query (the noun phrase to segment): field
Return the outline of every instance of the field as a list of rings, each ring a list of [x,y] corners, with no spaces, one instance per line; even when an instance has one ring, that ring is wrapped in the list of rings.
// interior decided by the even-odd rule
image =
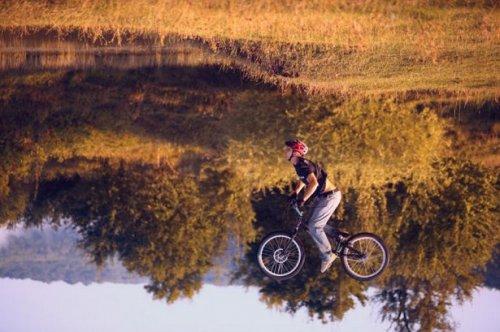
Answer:
[[[310,93],[331,93],[343,96],[358,95],[395,95],[403,99],[434,98],[458,98],[464,100],[497,100],[499,96],[500,58],[500,11],[493,1],[328,1],[324,0],[308,1],[176,1],[162,0],[154,1],[138,0],[109,1],[95,0],[69,1],[3,1],[0,5],[0,29],[21,35],[38,31],[49,31],[62,37],[70,34],[96,43],[123,44],[145,39],[158,45],[165,44],[174,39],[190,40],[240,61],[236,62],[249,77],[277,85],[284,90],[289,88]]]
[[[149,0],[0,0],[0,227],[50,227],[70,230],[90,265],[56,254],[56,248],[74,255],[70,247],[52,238],[54,261],[36,260],[45,250],[39,233],[32,247],[19,243],[8,254],[0,249],[0,278],[60,279],[87,282],[116,273],[102,266],[111,259],[118,260],[128,272],[147,280],[146,291],[169,302],[194,297],[215,269],[232,277],[230,282],[258,289],[260,300],[268,307],[293,314],[304,310],[312,319],[340,323],[346,314],[370,302],[379,305],[379,319],[397,331],[451,331],[455,326],[452,307],[474,297],[485,287],[498,288],[499,245],[500,131],[500,9],[494,1],[394,0],[211,0],[191,1]],[[255,262],[259,240],[271,231],[295,228],[296,219],[287,217],[290,183],[297,176],[283,152],[283,142],[293,136],[306,141],[310,149],[307,157],[321,164],[343,197],[329,224],[351,233],[372,232],[380,236],[389,250],[390,266],[381,276],[369,283],[359,283],[337,268],[319,274],[320,257],[313,241],[303,233],[307,262],[298,276],[280,283],[264,277]],[[288,257],[279,244],[273,253]]]

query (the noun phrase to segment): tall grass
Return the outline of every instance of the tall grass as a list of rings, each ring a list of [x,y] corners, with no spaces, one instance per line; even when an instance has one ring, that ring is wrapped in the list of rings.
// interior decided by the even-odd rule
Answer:
[[[320,91],[384,93],[422,91],[429,94],[446,93],[476,96],[498,97],[500,58],[500,12],[493,1],[341,1],[273,1],[267,0],[233,1],[207,0],[203,1],[139,0],[90,0],[82,1],[68,0],[64,1],[7,1],[0,5],[0,28],[7,29],[18,28],[18,34],[39,29],[50,29],[62,35],[77,31],[82,38],[89,38],[95,41],[119,44],[147,36],[162,45],[171,35],[200,41],[214,50],[249,60],[265,73],[260,78],[286,86],[301,86],[310,91]],[[259,76],[256,71],[249,70],[249,74]]]

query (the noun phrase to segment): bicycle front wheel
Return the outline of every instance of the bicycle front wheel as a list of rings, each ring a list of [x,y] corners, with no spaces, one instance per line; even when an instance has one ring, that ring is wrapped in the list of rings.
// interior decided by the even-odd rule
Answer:
[[[283,232],[273,232],[275,233],[268,234],[260,243],[257,254],[257,259],[260,269],[268,276],[277,280],[284,280],[293,277],[300,271],[303,266],[305,257],[303,246],[297,238],[293,238],[290,234]]]
[[[368,233],[360,233],[352,236],[348,239],[342,254],[342,264],[347,274],[353,278],[360,281],[367,281],[375,278],[383,272],[387,265],[389,259],[388,252],[382,240],[374,234]]]

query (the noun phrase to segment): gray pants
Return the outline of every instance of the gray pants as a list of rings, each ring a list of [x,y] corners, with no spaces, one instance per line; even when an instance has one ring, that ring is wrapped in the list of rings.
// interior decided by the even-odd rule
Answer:
[[[320,251],[322,259],[326,259],[331,252],[331,245],[324,231],[331,233],[334,229],[333,227],[327,224],[331,216],[340,203],[341,197],[341,191],[336,191],[325,196],[315,197],[313,204],[313,209],[308,222],[308,230]]]

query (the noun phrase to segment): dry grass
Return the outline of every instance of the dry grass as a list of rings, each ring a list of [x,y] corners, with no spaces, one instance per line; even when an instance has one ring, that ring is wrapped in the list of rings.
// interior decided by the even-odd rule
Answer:
[[[309,91],[332,91],[344,94],[414,93],[456,95],[474,98],[498,98],[500,70],[500,10],[489,1],[477,2],[466,1],[470,6],[451,6],[447,1],[397,1],[390,4],[380,0],[366,1],[268,1],[264,0],[242,1],[215,1],[123,0],[107,1],[93,0],[79,1],[70,0],[45,3],[41,1],[8,1],[0,5],[0,27],[4,29],[20,28],[29,30],[50,28],[62,35],[76,31],[84,38],[90,38],[96,42],[123,43],[146,36],[161,45],[171,36],[200,41],[212,49],[247,61],[240,64],[250,76],[280,85],[299,87]]]

